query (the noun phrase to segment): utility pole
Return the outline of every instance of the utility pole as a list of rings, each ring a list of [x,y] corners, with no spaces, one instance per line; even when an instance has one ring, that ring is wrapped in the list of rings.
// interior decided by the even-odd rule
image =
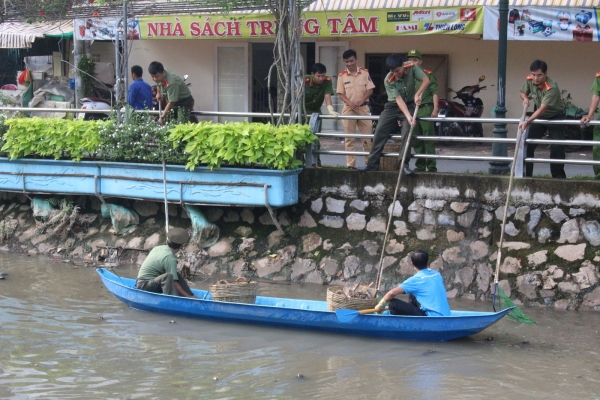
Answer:
[[[497,96],[497,103],[495,107],[495,114],[496,118],[505,118],[507,111],[505,107],[506,77],[507,45],[507,30],[508,22],[509,0],[499,0],[499,30],[498,53],[498,73]],[[490,174],[508,174],[510,170],[508,162],[497,162],[491,161],[489,171]],[[504,143],[492,143],[492,156],[499,157],[507,157],[507,145]],[[494,123],[493,138],[507,138],[507,123]]]

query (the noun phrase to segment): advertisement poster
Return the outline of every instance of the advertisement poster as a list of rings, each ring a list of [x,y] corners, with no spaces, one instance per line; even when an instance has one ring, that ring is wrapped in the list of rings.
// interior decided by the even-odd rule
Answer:
[[[115,40],[117,32],[123,31],[123,23],[122,18],[112,17],[90,17],[92,18],[80,19],[74,19],[74,32],[77,40]],[[139,22],[137,18],[130,18],[128,21],[128,39],[134,40],[140,39]]]
[[[510,7],[508,17],[508,29],[507,36],[508,40],[517,40],[534,41],[538,40],[551,41],[581,41],[585,42],[598,41],[599,28],[596,8],[574,8],[532,7]],[[498,40],[499,12],[497,7],[485,7],[484,26],[484,40]]]
[[[483,34],[483,7],[456,7],[454,8],[428,8],[342,11],[330,12],[309,12],[302,14],[300,24],[301,33],[303,37],[317,36],[321,38],[360,36],[394,36],[436,34]],[[190,15],[168,16],[149,16],[139,17],[140,39],[230,39],[274,38],[276,29],[273,14],[254,14],[231,17],[215,15],[195,16]]]

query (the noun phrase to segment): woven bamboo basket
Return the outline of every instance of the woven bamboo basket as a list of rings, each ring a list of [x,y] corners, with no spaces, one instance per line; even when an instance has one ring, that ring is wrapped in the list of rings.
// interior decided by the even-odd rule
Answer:
[[[374,308],[377,303],[377,298],[368,299],[352,298],[346,296],[343,292],[343,286],[333,286],[328,288],[327,293],[327,303],[329,311],[335,311],[338,309],[342,308],[354,310],[370,309]],[[365,285],[360,287],[364,289],[368,289]]]
[[[381,157],[380,162],[380,170],[399,170],[399,161],[398,157]],[[389,143],[384,146],[384,152],[393,152],[398,153],[400,150],[401,142],[397,142],[393,143]],[[364,144],[364,150],[370,152],[373,144],[369,141]]]
[[[213,300],[226,302],[230,302],[254,304],[256,299],[257,283],[249,281],[244,278],[239,278],[233,282],[229,282],[225,280],[220,280],[216,283],[209,286],[209,291]]]

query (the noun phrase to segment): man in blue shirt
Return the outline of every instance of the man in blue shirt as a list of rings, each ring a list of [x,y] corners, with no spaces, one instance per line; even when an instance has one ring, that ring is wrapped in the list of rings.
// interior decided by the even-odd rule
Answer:
[[[418,250],[411,254],[411,260],[413,265],[416,269],[417,273],[386,293],[376,307],[379,312],[383,312],[389,302],[389,310],[391,315],[430,316],[450,316],[450,310],[442,277],[440,273],[428,268],[428,254],[422,250]],[[411,302],[409,303],[395,298],[395,296],[404,293],[409,294]]]
[[[138,110],[152,109],[153,103],[152,89],[148,83],[144,82],[142,78],[143,72],[142,67],[138,65],[131,66],[131,73],[133,81],[129,87],[128,104],[135,109]]]

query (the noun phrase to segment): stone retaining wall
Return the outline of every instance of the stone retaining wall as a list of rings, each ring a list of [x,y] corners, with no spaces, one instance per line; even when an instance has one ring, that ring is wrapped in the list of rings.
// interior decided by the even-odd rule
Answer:
[[[210,248],[200,249],[194,244],[188,245],[181,259],[198,277],[251,276],[267,279],[336,285],[359,279],[366,284],[375,280],[397,174],[393,172],[359,173],[353,171],[326,169],[308,169],[300,175],[300,201],[298,205],[276,211],[285,234],[278,232],[265,208],[206,207],[202,209],[208,219],[221,229],[220,240]],[[567,309],[600,310],[600,290],[598,266],[600,262],[600,205],[599,184],[592,181],[555,181],[547,179],[522,179],[516,181],[508,216],[499,285],[518,303]],[[408,256],[411,250],[423,249],[429,252],[431,267],[442,272],[449,297],[489,300],[492,291],[507,178],[423,173],[406,177],[392,218],[393,224],[383,259],[383,289],[387,289],[414,274]],[[117,262],[117,252],[113,247],[120,247],[118,261],[141,263],[149,249],[164,242],[164,211],[160,203],[120,200],[114,202],[136,211],[140,218],[139,227],[120,236],[111,233],[110,219],[100,217],[100,202],[94,198],[82,196],[72,199],[83,208],[84,222],[51,237],[37,229],[25,196],[4,194],[0,208],[2,250],[49,254],[56,258],[71,259],[76,263],[98,263],[98,258],[113,263]],[[170,225],[189,228],[190,221],[182,207],[169,205]]]

